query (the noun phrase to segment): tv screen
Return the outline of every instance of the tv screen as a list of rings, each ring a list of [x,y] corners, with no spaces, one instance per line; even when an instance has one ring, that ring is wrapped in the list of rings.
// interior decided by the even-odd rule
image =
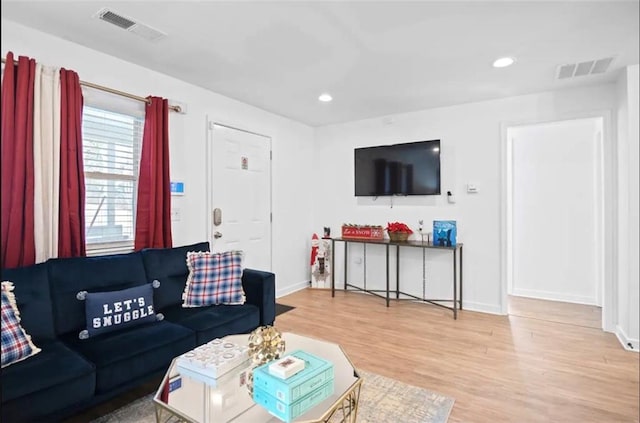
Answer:
[[[355,149],[354,155],[355,163],[355,196],[415,195],[440,195],[440,140],[432,140],[384,146],[380,146]]]

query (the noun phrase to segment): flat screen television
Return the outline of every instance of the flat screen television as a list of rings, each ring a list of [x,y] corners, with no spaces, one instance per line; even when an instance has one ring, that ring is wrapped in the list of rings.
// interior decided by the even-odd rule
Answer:
[[[355,196],[423,195],[441,195],[440,164],[440,140],[431,140],[373,147],[359,148],[354,150],[355,172]]]

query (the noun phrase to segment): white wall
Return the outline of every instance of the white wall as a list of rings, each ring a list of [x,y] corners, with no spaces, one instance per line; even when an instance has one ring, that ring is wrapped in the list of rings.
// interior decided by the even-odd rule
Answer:
[[[501,215],[500,192],[500,146],[501,126],[510,123],[520,124],[568,119],[618,109],[615,86],[606,85],[563,91],[543,93],[397,115],[393,123],[387,124],[380,118],[318,128],[315,132],[312,128],[225,97],[173,78],[2,19],[1,45],[3,54],[10,50],[19,55],[28,55],[47,65],[66,67],[77,71],[81,79],[144,96],[152,94],[187,103],[187,115],[171,114],[171,178],[186,182],[186,195],[173,201],[181,210],[182,220],[173,224],[174,245],[206,240],[205,173],[206,118],[271,136],[273,140],[273,266],[280,294],[305,286],[308,280],[309,234],[330,225],[335,236],[344,222],[383,224],[391,220],[403,220],[416,228],[417,220],[454,219],[459,220],[459,239],[465,243],[465,305],[479,310],[501,312],[500,259]],[[458,204],[448,205],[444,196],[434,197],[397,199],[392,210],[387,200],[359,201],[353,197],[353,147],[436,138],[442,138],[443,192],[450,190],[458,195]],[[623,318],[632,337],[638,338],[638,196],[638,65],[627,69],[625,76],[625,101],[630,140],[628,169],[631,174],[624,188],[628,195],[627,207],[632,218],[627,220],[630,236],[625,247],[633,261],[627,260],[627,272],[632,284],[619,292],[629,306]],[[448,292],[451,268],[448,254],[431,254],[428,259],[427,276],[430,288],[435,294]],[[422,285],[421,255],[417,250],[403,253],[402,260],[419,266],[403,266],[403,276],[414,276],[410,289],[421,291]],[[368,262],[368,283],[381,278],[375,254]],[[481,191],[470,196],[464,192],[464,184],[475,182]],[[341,260],[337,260],[336,275],[341,276]],[[605,201],[610,202],[612,193],[605,191]],[[362,267],[351,266],[354,272]]]
[[[624,346],[631,342],[637,352],[640,347],[639,338],[639,291],[640,277],[638,267],[639,245],[639,201],[638,196],[639,184],[639,129],[639,91],[638,82],[639,76],[638,65],[634,65],[623,70],[618,80],[617,87],[617,127],[618,135],[617,140],[618,154],[617,158],[618,180],[617,188],[619,200],[617,240],[618,262],[618,315],[616,332]]]
[[[602,151],[600,147],[601,119],[591,118],[509,128],[508,138],[512,149],[512,184],[513,230],[512,234],[513,276],[511,294],[544,299],[599,305],[599,291],[602,281],[600,273],[600,218],[601,200],[600,196]]]
[[[639,86],[640,80],[640,65],[627,67],[627,72],[629,107],[629,206],[629,254],[630,260],[629,281],[630,281],[628,298],[629,302],[629,323],[627,335],[635,342],[636,351],[640,350],[640,268],[639,264],[640,250],[640,201],[639,197],[640,191],[640,153],[639,149],[640,141],[639,121],[640,117],[640,90]]]
[[[170,139],[171,179],[185,181],[185,196],[173,198],[173,206],[181,209],[181,220],[173,223],[173,238],[175,246],[207,240],[206,221],[208,214],[206,210],[206,130],[207,116],[217,121],[272,137],[273,159],[272,168],[273,240],[273,270],[276,275],[278,293],[284,293],[308,284],[309,235],[313,229],[309,205],[313,193],[308,189],[311,179],[308,167],[312,159],[313,129],[307,126],[217,94],[179,80],[78,45],[2,19],[1,45],[3,55],[10,51],[17,55],[27,55],[46,65],[64,67],[77,71],[80,79],[142,96],[157,95],[187,104],[187,115],[170,113]]]
[[[435,219],[453,219],[458,221],[458,240],[464,243],[464,303],[467,308],[498,313],[502,312],[501,230],[502,226],[501,179],[501,132],[506,125],[564,120],[615,110],[615,85],[602,85],[562,91],[549,92],[402,114],[389,119],[379,118],[317,128],[314,152],[317,173],[321,175],[314,189],[314,227],[329,226],[338,234],[342,223],[384,224],[388,221],[403,221],[415,228],[419,219],[424,219],[427,226]],[[397,198],[391,208],[387,197],[376,200],[356,199],[353,194],[353,149],[357,147],[441,138],[442,192],[451,191],[457,195],[457,204],[447,204],[446,196]],[[451,276],[450,255],[443,252],[432,253],[427,272],[428,285],[434,295],[447,293],[451,289],[449,280]],[[417,249],[404,255],[403,278],[408,280],[409,289],[420,291],[422,284],[421,256]],[[367,284],[382,284],[384,265],[383,252],[369,249]],[[353,274],[352,279],[362,281],[362,264],[358,264],[357,246],[350,264]],[[336,255],[335,272],[340,282],[344,279],[341,248]],[[465,188],[468,183],[475,183],[480,191],[476,194],[467,194]]]

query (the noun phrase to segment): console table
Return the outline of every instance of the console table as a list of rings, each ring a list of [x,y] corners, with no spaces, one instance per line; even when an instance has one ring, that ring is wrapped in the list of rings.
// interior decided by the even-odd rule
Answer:
[[[391,246],[395,246],[396,260],[396,275],[395,300],[402,300],[421,301],[445,308],[453,311],[454,319],[457,319],[457,310],[462,310],[463,258],[463,243],[450,247],[437,246],[424,241],[400,241],[334,238],[332,238],[331,262],[335,264],[335,243],[340,242],[344,243],[344,279],[345,283],[344,290],[350,289],[361,291],[386,299],[386,306],[389,307],[390,301],[390,295],[393,291],[390,287],[389,279],[391,270],[389,264]],[[439,299],[425,298],[426,280],[423,273],[423,293],[422,297],[402,292],[400,286],[400,250],[405,247],[414,248],[421,248],[423,252],[423,272],[425,268],[425,252],[431,249],[452,251],[453,279],[453,299]],[[386,249],[386,290],[376,290],[366,289],[366,244],[383,245]],[[365,244],[365,284],[363,288],[348,283],[348,243]],[[331,287],[332,297],[335,297],[335,273],[331,272]],[[452,303],[451,307],[440,303]],[[410,298],[400,298],[401,295]]]

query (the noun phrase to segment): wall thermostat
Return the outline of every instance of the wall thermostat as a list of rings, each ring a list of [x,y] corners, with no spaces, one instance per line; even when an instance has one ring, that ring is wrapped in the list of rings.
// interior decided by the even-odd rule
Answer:
[[[172,195],[184,195],[184,182],[177,182],[171,181],[170,184],[170,191]]]

